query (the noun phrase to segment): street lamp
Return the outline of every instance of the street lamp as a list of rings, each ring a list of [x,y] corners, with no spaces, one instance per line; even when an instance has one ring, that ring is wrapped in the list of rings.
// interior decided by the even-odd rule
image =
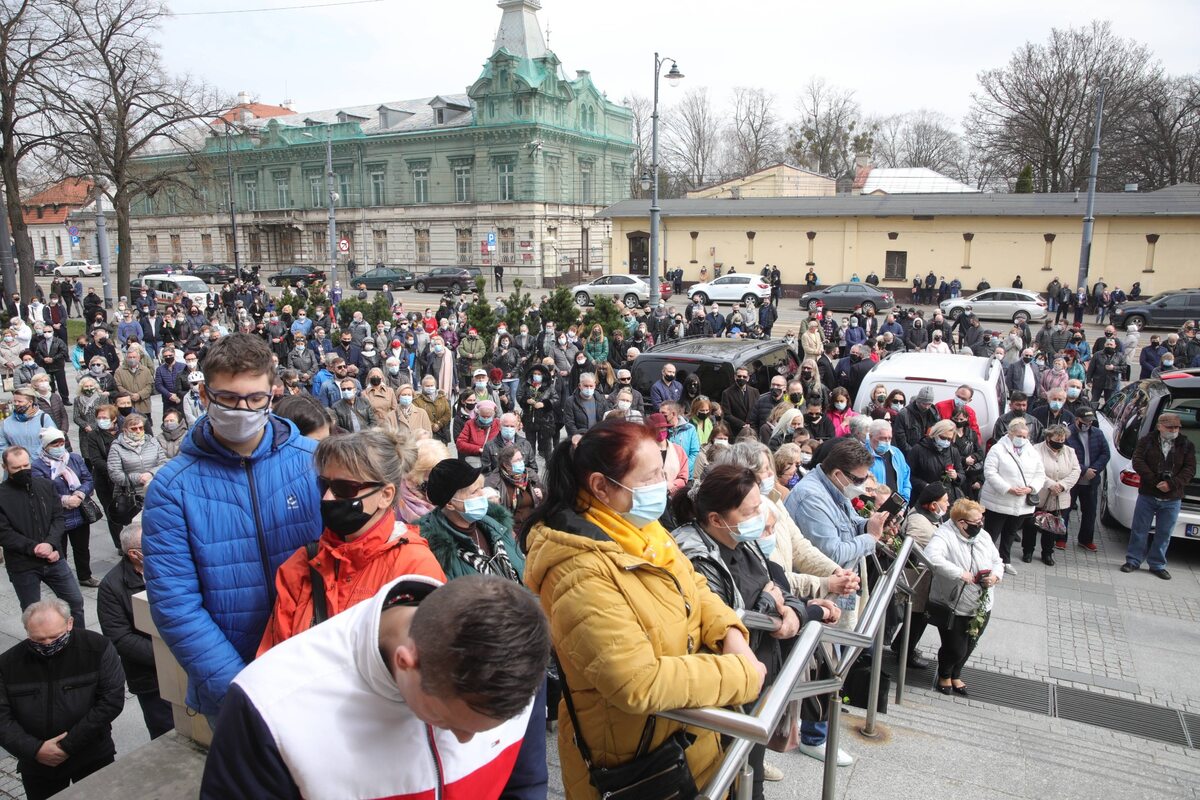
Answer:
[[[674,60],[669,58],[660,58],[657,52],[653,55],[655,61],[652,118],[652,135],[651,176],[641,175],[642,190],[651,189],[649,266],[650,270],[650,305],[652,310],[656,310],[660,302],[658,248],[660,210],[658,192],[659,166],[658,162],[659,80],[665,63],[670,60],[671,66],[666,76],[669,84],[675,88],[684,77]]]

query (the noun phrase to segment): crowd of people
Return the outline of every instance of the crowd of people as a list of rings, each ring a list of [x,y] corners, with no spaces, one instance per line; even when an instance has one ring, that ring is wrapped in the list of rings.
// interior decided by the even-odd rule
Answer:
[[[478,331],[467,323],[468,298],[447,296],[436,306],[372,322],[303,300],[287,306],[254,283],[235,281],[200,305],[183,296],[162,304],[144,290],[109,314],[87,292],[78,304],[90,329],[67,354],[64,323],[19,311],[3,334],[0,367],[13,389],[12,414],[1,421],[0,544],[30,639],[0,657],[0,694],[21,680],[48,690],[86,668],[105,675],[70,712],[46,716],[34,702],[0,704],[0,744],[18,757],[29,798],[47,796],[112,761],[111,721],[122,708],[111,681],[127,682],[153,737],[170,729],[170,707],[158,695],[149,638],[133,625],[131,595],[145,588],[157,630],[188,677],[187,702],[215,731],[201,796],[322,796],[333,785],[356,796],[395,796],[471,780],[483,796],[545,796],[545,732],[557,726],[564,784],[571,799],[610,794],[623,776],[678,749],[671,778],[686,797],[719,763],[720,739],[657,717],[656,712],[687,706],[747,706],[774,680],[794,638],[809,623],[853,627],[874,575],[866,561],[911,535],[933,566],[918,588],[908,660],[929,667],[918,646],[929,625],[940,633],[938,691],[969,695],[961,671],[986,628],[999,585],[1014,574],[1013,543],[1026,563],[1064,558],[1072,512],[1079,512],[1078,546],[1095,552],[1096,487],[1111,453],[1095,411],[1130,375],[1135,352],[1145,375],[1200,357],[1194,322],[1139,349],[1139,332],[1108,329],[1094,343],[1064,321],[991,332],[968,313],[954,320],[912,309],[835,315],[819,307],[783,337],[798,356],[794,375],[739,368],[715,397],[704,394],[698,376],[668,362],[645,393],[633,385],[633,367],[646,348],[683,336],[770,337],[778,319],[774,305],[624,308],[616,330],[543,320],[536,302],[515,330]],[[1143,481],[1124,571],[1142,564],[1166,580],[1166,544],[1196,457],[1176,415],[1164,414],[1133,457]],[[981,429],[974,390],[963,385],[945,400],[867,381],[878,359],[900,350],[1001,361],[1009,406],[990,429]],[[104,577],[90,572],[89,527],[103,518],[124,559]],[[798,726],[799,751],[847,766],[851,753],[826,753],[825,722],[806,718]],[[755,798],[783,774],[757,746],[751,753]],[[81,588],[97,588],[102,637],[87,632]],[[78,396],[66,392],[67,359],[78,372]]]

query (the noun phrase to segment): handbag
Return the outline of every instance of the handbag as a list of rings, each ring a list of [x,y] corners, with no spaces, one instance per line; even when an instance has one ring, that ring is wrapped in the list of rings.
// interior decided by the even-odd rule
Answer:
[[[1013,460],[1017,467],[1023,483],[1026,487],[1031,489],[1030,493],[1023,496],[1026,505],[1034,507],[1038,507],[1039,503],[1036,491],[1032,491],[1033,487],[1029,487],[1028,483],[1023,474],[1023,471],[1016,456],[1013,454]]]
[[[574,732],[574,741],[588,769],[590,781],[604,800],[691,800],[699,793],[686,758],[686,750],[695,740],[695,736],[681,728],[653,751],[648,751],[656,720],[654,714],[648,718],[634,758],[626,764],[610,768],[594,766],[591,752],[583,737],[564,670],[554,653],[554,660],[562,686],[563,696]]]
[[[103,516],[102,509],[95,499],[89,496],[84,499],[80,506],[80,512],[85,522],[89,525],[98,522]]]
[[[143,505],[143,498],[135,491],[125,488],[121,488],[113,495],[113,522],[119,522],[124,525],[129,524],[136,515],[141,512]]]
[[[1067,528],[1065,523],[1056,513],[1043,509],[1038,509],[1033,516],[1033,523],[1035,527],[1046,534],[1050,534],[1063,539],[1067,538]]]

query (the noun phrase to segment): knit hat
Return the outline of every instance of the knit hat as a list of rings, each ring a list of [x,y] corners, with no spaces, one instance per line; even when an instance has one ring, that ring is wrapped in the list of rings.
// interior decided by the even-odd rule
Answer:
[[[920,389],[915,398],[914,401],[918,403],[934,403],[934,396],[932,388],[928,386],[925,386]]]
[[[936,481],[926,484],[918,496],[916,505],[923,506],[947,495],[948,491],[945,485]]]
[[[481,475],[480,470],[472,466],[463,459],[445,459],[434,466],[429,475],[427,482],[426,494],[431,503],[437,507],[445,507],[458,491],[472,485]]]
[[[54,428],[48,428],[41,430],[39,436],[43,449],[56,441],[66,440],[66,434],[59,430]]]

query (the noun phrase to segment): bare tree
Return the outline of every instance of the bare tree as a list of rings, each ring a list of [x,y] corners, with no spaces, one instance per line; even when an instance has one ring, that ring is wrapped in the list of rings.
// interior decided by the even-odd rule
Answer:
[[[188,76],[173,77],[164,72],[157,47],[150,39],[167,10],[157,0],[64,0],[79,32],[68,74],[47,93],[47,107],[61,128],[61,158],[83,172],[109,184],[117,224],[118,256],[117,276],[119,293],[128,293],[132,246],[130,211],[135,198],[154,195],[169,186],[192,189],[185,177],[195,166],[188,154],[203,143],[205,128],[201,121],[215,116],[222,105],[210,88]],[[139,158],[154,151],[175,156],[156,162],[153,166],[137,163]]]
[[[1102,79],[1110,81],[1106,96],[1106,120],[1120,121],[1131,118],[1149,87],[1161,72],[1146,46],[1115,36],[1108,22],[1094,22],[1083,28],[1053,29],[1046,44],[1027,43],[1017,50],[1005,68],[988,70],[979,75],[980,91],[973,94],[974,104],[967,121],[968,134],[977,148],[1010,165],[1033,164],[1036,188],[1041,192],[1064,191],[1079,187],[1086,178],[1096,93]],[[1102,186],[1120,182],[1118,163],[1107,157],[1103,163]],[[1106,151],[1120,152],[1121,128],[1106,129]]]
[[[38,101],[39,87],[62,62],[72,35],[72,29],[64,23],[61,5],[50,0],[3,0],[0,22],[0,169],[0,177],[5,187],[6,212],[19,266],[21,294],[26,297],[32,292],[34,251],[20,207],[20,189],[31,170],[24,161],[49,142],[53,134],[47,129],[42,107]]]
[[[706,88],[695,88],[688,91],[680,102],[663,115],[663,129],[665,141],[660,142],[660,151],[665,153],[670,167],[682,181],[686,189],[693,189],[716,177],[713,173],[721,135],[721,128]]]
[[[830,85],[823,77],[812,77],[805,87],[798,101],[801,118],[792,128],[789,152],[800,165],[827,175],[838,176],[851,172],[856,155],[870,155],[873,143],[873,131],[869,125],[864,125],[859,104],[854,98],[854,91]]]
[[[1130,151],[1125,160],[1127,168],[1126,180],[1148,188],[1156,188],[1186,182],[1200,182],[1200,74],[1157,79],[1142,98],[1129,128]]]
[[[632,132],[635,151],[630,190],[632,198],[646,196],[640,185],[642,175],[649,172],[651,163],[652,113],[652,105],[650,100],[643,96],[634,94],[624,99],[623,104],[633,112],[633,125]]]
[[[877,166],[885,168],[897,168],[905,166],[905,157],[904,138],[906,126],[906,114],[894,114],[884,117],[873,118],[870,123],[874,129],[874,137],[872,153],[873,163]]]
[[[733,121],[729,131],[730,147],[729,157],[731,170],[739,175],[754,173],[781,160],[783,145],[783,130],[775,108],[775,97],[758,88],[739,87],[734,89]]]

